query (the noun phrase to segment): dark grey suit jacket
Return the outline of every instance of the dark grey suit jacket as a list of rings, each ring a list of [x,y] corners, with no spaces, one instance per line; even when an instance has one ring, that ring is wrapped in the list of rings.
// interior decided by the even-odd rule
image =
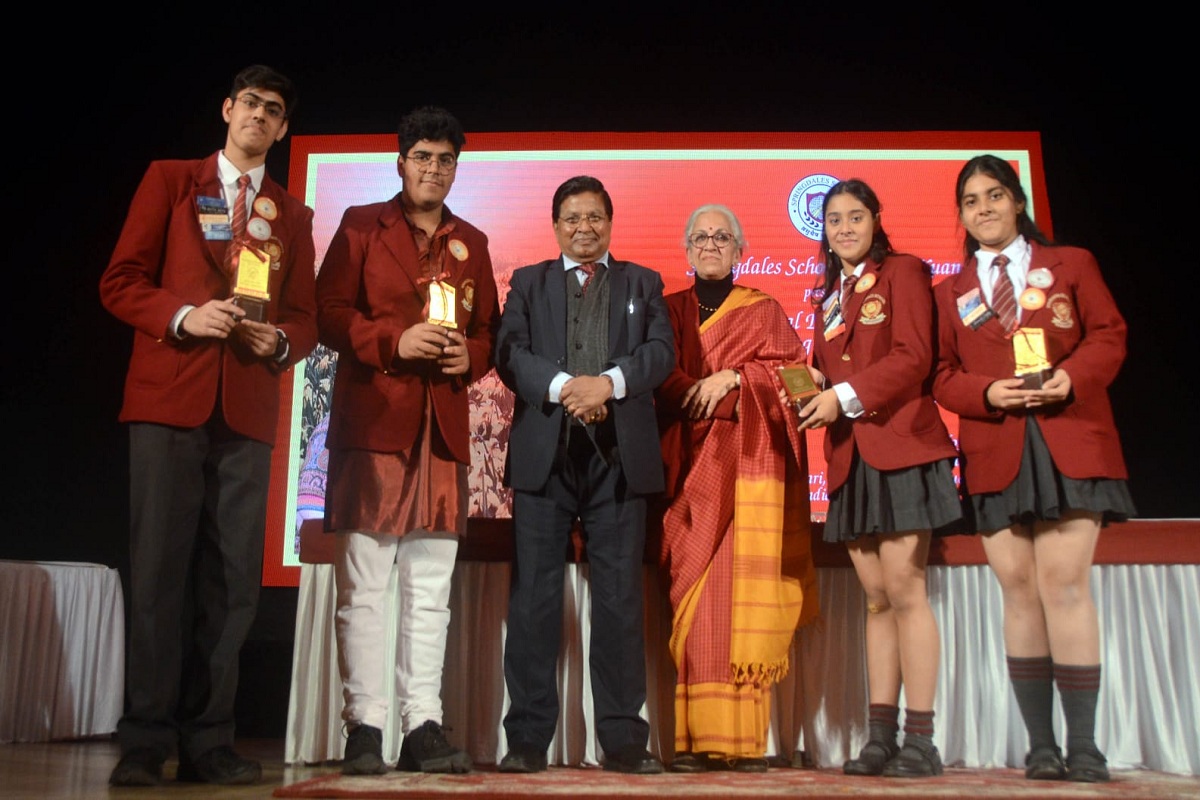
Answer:
[[[539,491],[549,477],[563,425],[564,407],[546,399],[553,376],[565,370],[567,350],[566,275],[561,257],[514,270],[496,342],[495,363],[501,381],[517,395],[506,463],[505,483],[518,491]],[[626,397],[611,402],[610,417],[615,429],[621,464],[630,490],[644,495],[663,490],[664,483],[652,391],[666,378],[675,362],[673,334],[663,295],[663,282],[658,272],[631,262],[617,261],[610,256],[608,267],[610,302],[608,361],[605,367],[619,366],[626,382]]]

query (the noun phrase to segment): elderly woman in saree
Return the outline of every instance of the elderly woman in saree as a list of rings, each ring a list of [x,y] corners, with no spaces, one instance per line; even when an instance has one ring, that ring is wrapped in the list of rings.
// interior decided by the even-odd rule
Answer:
[[[669,577],[673,617],[670,650],[676,669],[674,772],[726,769],[747,772],[766,771],[771,687],[788,673],[790,646],[797,628],[814,620],[818,611],[816,573],[811,554],[806,445],[781,398],[777,367],[805,360],[804,346],[779,302],[761,290],[734,284],[733,270],[746,246],[741,225],[731,209],[711,203],[695,209],[686,223],[684,244],[695,285],[666,297],[676,342],[677,366],[655,394],[668,495],[660,560]]]

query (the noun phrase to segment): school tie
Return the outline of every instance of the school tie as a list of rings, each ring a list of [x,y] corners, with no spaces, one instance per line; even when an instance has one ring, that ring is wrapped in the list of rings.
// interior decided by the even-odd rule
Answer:
[[[1012,333],[1017,327],[1017,309],[1014,287],[1005,268],[1010,260],[1002,254],[996,257],[993,263],[998,270],[998,274],[992,289],[992,309],[1006,334]]]
[[[578,269],[582,271],[586,276],[581,286],[581,294],[585,294],[591,281],[594,276],[596,268],[596,262],[590,262],[588,263],[580,264]]]
[[[243,174],[238,179],[238,190],[232,215],[232,233],[235,241],[241,239],[245,233],[247,218],[247,188],[251,182],[249,174]]]
[[[849,300],[853,293],[854,287],[858,279],[857,275],[843,276],[842,290],[840,304],[843,311],[843,318],[845,313],[844,311]]]

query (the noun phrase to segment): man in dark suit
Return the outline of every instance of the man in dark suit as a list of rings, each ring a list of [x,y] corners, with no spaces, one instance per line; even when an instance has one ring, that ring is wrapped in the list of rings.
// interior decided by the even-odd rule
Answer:
[[[657,427],[652,394],[674,365],[674,343],[659,274],[643,266],[613,259],[609,252],[613,206],[600,180],[582,175],[563,182],[552,200],[552,222],[562,257],[514,270],[501,321],[494,360],[501,379],[517,396],[504,480],[514,490],[513,517],[516,551],[507,624],[504,667],[511,704],[504,721],[509,748],[498,769],[503,772],[544,771],[559,711],[556,674],[563,608],[564,554],[574,520],[581,520],[586,536],[592,603],[590,664],[597,734],[605,756],[605,769],[640,774],[662,772],[662,764],[646,750],[650,728],[640,714],[646,695],[644,651],[642,567],[647,497],[664,489],[660,458],[646,458],[647,447],[656,453]]]
[[[239,652],[254,618],[259,594],[271,452],[277,430],[281,376],[313,349],[317,340],[314,292],[313,213],[265,174],[266,153],[285,134],[297,100],[289,78],[257,64],[239,72],[221,110],[228,127],[225,148],[202,160],[153,161],[138,188],[111,260],[100,281],[101,301],[112,314],[135,329],[120,421],[130,423],[131,508],[129,629],[125,712],[117,727],[122,755],[109,780],[119,786],[159,784],[165,759],[178,748],[177,780],[227,784],[253,783],[261,777],[261,766],[232,750]]]

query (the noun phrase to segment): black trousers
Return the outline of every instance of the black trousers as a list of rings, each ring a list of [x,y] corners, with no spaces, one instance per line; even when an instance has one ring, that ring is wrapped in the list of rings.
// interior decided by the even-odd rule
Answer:
[[[218,418],[201,427],[186,429],[138,422],[130,425],[131,484],[130,593],[125,710],[117,729],[123,753],[136,746],[156,749],[165,758],[178,746],[181,755],[193,758],[218,745],[233,745],[239,653],[255,616],[261,580],[266,502],[270,469],[271,446],[233,434]]]
[[[547,484],[541,492],[515,491],[513,513],[516,558],[513,565],[504,660],[505,677],[511,704],[504,721],[508,743],[545,750],[553,738],[560,709],[557,666],[562,642],[565,558],[571,527],[578,517],[586,534],[587,574],[591,592],[590,670],[597,734],[603,751],[609,755],[629,745],[647,746],[650,725],[640,716],[647,695],[643,611],[643,562],[646,498],[628,493],[619,462],[613,464],[601,457],[580,429],[558,457]]]

